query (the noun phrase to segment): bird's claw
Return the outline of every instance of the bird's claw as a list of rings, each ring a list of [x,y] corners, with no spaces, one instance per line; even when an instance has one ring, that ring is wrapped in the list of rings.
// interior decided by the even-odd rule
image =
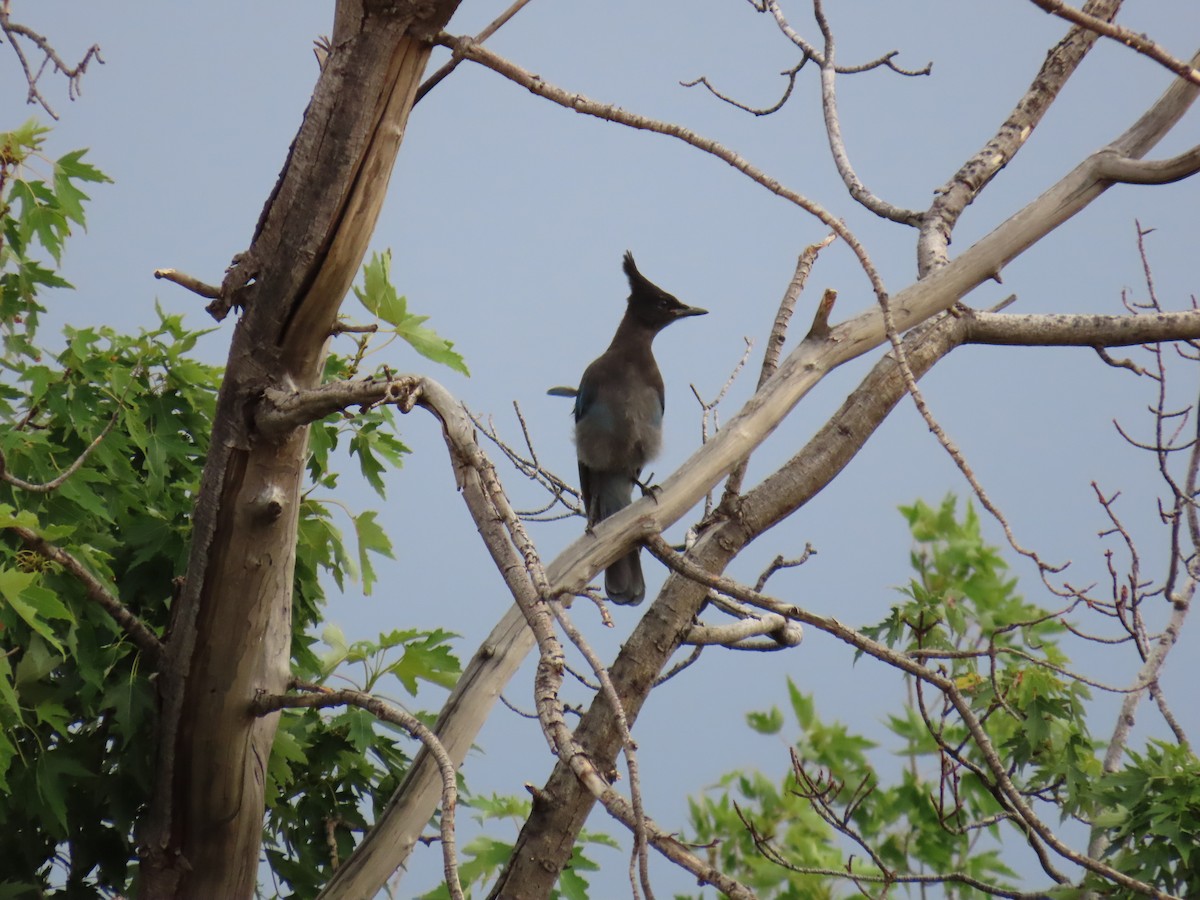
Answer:
[[[650,484],[635,479],[635,483],[641,491],[643,497],[649,497],[654,500],[657,505],[658,502],[658,496],[662,491],[661,486],[654,484]],[[653,477],[652,473],[646,481],[650,481]]]

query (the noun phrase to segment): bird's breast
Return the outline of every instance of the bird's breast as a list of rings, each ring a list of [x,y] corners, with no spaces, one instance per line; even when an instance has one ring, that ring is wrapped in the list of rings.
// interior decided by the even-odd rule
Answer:
[[[635,476],[645,463],[659,453],[662,441],[662,405],[657,391],[650,385],[625,385],[620,392],[601,392],[590,405],[585,415],[576,422],[575,434],[578,459],[584,464],[596,470],[629,472]]]

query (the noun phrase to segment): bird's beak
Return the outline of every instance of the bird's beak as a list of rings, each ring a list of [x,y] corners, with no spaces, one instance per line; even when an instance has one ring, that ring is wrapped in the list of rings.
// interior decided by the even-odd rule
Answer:
[[[677,310],[675,314],[676,318],[681,318],[695,316],[706,315],[708,310],[698,307],[684,306]]]

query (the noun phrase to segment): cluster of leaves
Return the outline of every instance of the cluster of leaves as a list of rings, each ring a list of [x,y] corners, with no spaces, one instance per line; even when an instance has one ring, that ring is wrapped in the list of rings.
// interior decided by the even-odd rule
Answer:
[[[1187,747],[1151,740],[1143,752],[1130,751],[1128,765],[1114,773],[1106,773],[1096,786],[1093,797],[1094,823],[1104,829],[1109,842],[1108,861],[1120,871],[1179,896],[1200,896],[1200,761]],[[1103,888],[1093,879],[1087,883],[1093,889]]]
[[[1183,897],[1200,894],[1200,855],[1193,851],[1200,813],[1200,764],[1188,748],[1151,742],[1143,753],[1132,753],[1120,772],[1103,774],[1086,726],[1086,687],[1064,674],[1069,662],[1059,642],[1064,624],[1019,596],[997,549],[984,543],[976,513],[969,507],[960,519],[952,496],[935,508],[920,502],[902,509],[913,535],[912,578],[885,621],[862,631],[871,637],[935,663],[962,691],[1004,760],[1011,778],[1026,795],[1055,804],[1063,818],[1074,816],[1105,829],[1111,841],[1107,861],[1125,873]],[[690,815],[695,841],[712,843],[713,861],[769,898],[834,897],[856,893],[839,872],[865,876],[954,873],[1003,890],[1014,889],[1015,874],[1005,865],[1007,842],[1024,843],[1025,836],[1007,820],[989,785],[973,772],[987,772],[980,753],[954,709],[937,693],[915,684],[906,712],[888,720],[898,753],[909,760],[883,784],[867,753],[874,744],[816,716],[813,699],[788,682],[791,711],[801,736],[794,745],[794,765],[780,782],[755,773],[731,773],[706,795],[693,801]],[[786,720],[777,709],[748,716],[750,727],[763,734],[779,734]],[[955,897],[985,896],[954,877],[947,883]],[[1106,893],[1113,887],[1088,880],[1081,886]],[[1076,896],[1080,887],[1063,887],[1053,895]],[[867,847],[882,865],[872,865]]]
[[[970,505],[959,521],[954,498],[948,496],[937,509],[921,502],[902,509],[916,544],[910,561],[916,575],[902,592],[907,599],[893,607],[886,621],[863,632],[903,651],[978,653],[936,660],[970,702],[971,708],[1009,764],[1014,781],[1031,794],[1058,804],[1066,816],[1082,812],[1090,785],[1100,774],[1100,766],[1087,726],[1087,686],[1063,673],[1071,663],[1058,641],[1067,629],[1058,617],[1022,599],[997,549],[983,542],[978,516]],[[891,727],[906,740],[906,754],[939,755],[949,747],[967,747],[965,760],[983,768],[986,763],[960,720],[939,700],[938,708],[913,707],[905,718],[893,718]],[[963,777],[961,799],[970,804],[953,819],[960,827],[976,816],[994,813],[990,791],[974,777]]]
[[[729,772],[708,793],[690,801],[691,840],[709,845],[712,862],[752,887],[760,896],[793,900],[855,895],[853,888],[838,890],[845,879],[834,874],[853,872],[856,877],[881,878],[885,872],[845,836],[850,830],[875,852],[889,872],[954,871],[997,883],[1011,876],[995,848],[983,848],[945,834],[933,798],[938,788],[909,767],[895,771],[897,783],[884,786],[867,753],[877,745],[839,723],[821,720],[812,695],[803,693],[789,678],[787,685],[790,711],[800,737],[792,745],[794,764],[779,781],[757,772]],[[779,735],[788,723],[779,708],[748,714],[748,725],[759,734]]]
[[[371,820],[378,816],[402,779],[411,761],[399,742],[412,743],[408,733],[355,706],[332,714],[310,709],[284,711],[269,762],[266,856],[276,876],[300,896],[313,896],[356,845],[357,838],[369,825],[367,810],[371,810]],[[410,696],[416,697],[421,680],[449,689],[455,682],[461,669],[448,644],[455,635],[445,631],[392,631],[376,640],[347,643],[340,629],[328,624],[321,635],[328,648],[319,658],[320,681],[326,681],[336,673],[345,678],[347,665],[358,669],[357,688],[375,693],[396,679]],[[417,714],[431,725],[432,718]]]
[[[167,630],[173,593],[188,559],[191,513],[205,458],[221,371],[193,357],[201,333],[159,310],[157,326],[128,336],[107,328],[64,328],[61,350],[45,350],[36,335],[51,289],[71,287],[57,272],[67,237],[85,223],[83,183],[109,181],[77,151],[52,162],[43,156],[47,130],[31,122],[0,137],[0,445],[5,473],[39,486],[69,475],[49,491],[0,482],[0,734],[0,879],[7,892],[41,893],[56,885],[75,890],[127,891],[133,875],[135,823],[149,797],[155,738],[153,667],[72,575],[23,546],[13,529],[21,527],[67,550],[114,596],[160,636]],[[266,841],[279,875],[307,889],[336,854],[348,852],[352,829],[362,827],[363,808],[389,796],[408,762],[395,736],[360,709],[325,715],[312,711],[286,713],[270,766],[271,792]],[[322,682],[342,663],[364,663],[371,687],[387,674],[413,693],[418,679],[448,686],[459,671],[443,632],[397,632],[321,654],[315,650],[329,581],[341,590],[348,579],[360,579],[367,593],[375,582],[372,554],[391,556],[391,546],[371,511],[351,516],[357,553],[351,551],[334,521],[338,507],[309,495],[301,510],[295,583],[293,665],[297,678]],[[395,437],[390,410],[381,408],[314,428],[309,470],[318,489],[336,487],[335,455],[343,439],[366,479],[382,494],[384,468],[398,466],[407,448]],[[400,324],[441,353],[450,351],[401,308]],[[331,378],[351,371],[357,360],[333,356],[328,365]],[[373,275],[372,288],[387,297],[386,264],[382,284]]]
[[[496,824],[501,824],[515,832],[528,818],[532,811],[532,801],[527,798],[492,795],[471,797],[464,803],[474,809],[476,822],[488,826],[492,833],[479,835],[460,848],[460,878],[466,898],[474,896],[473,888],[479,887],[480,893],[486,893],[486,888],[500,873],[512,855],[514,843],[493,837]],[[590,884],[581,873],[598,871],[599,865],[586,854],[589,846],[617,849],[619,845],[607,834],[584,829],[579,834],[569,862],[549,896],[553,900],[588,900]],[[447,885],[443,884],[422,896],[419,900],[448,900],[450,894]]]
[[[0,446],[9,474],[38,485],[58,479],[107,430],[84,464],[55,490],[38,493],[0,483],[0,530],[19,525],[69,549],[105,587],[158,632],[165,627],[173,578],[182,571],[187,551],[188,516],[204,453],[217,372],[187,358],[198,335],[185,331],[178,318],[161,315],[158,327],[130,337],[104,329],[65,329],[65,347],[47,362],[36,340],[44,289],[70,287],[55,271],[72,226],[84,224],[82,182],[108,181],[76,152],[51,163],[40,158],[46,130],[30,123],[0,138],[0,320],[4,336],[0,398]],[[126,883],[134,822],[149,787],[153,693],[144,661],[104,611],[82,600],[83,590],[72,577],[10,540],[0,544],[0,792],[3,799],[0,854],[8,883],[34,889],[45,885],[56,855],[67,860],[57,880],[76,887],[89,877],[109,887]]]

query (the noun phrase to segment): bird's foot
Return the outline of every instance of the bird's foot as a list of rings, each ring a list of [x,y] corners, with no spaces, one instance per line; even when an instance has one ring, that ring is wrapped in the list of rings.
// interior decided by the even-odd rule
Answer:
[[[648,496],[657,503],[658,501],[658,496],[662,491],[661,486],[647,483],[653,479],[653,472],[647,477],[646,481],[636,480],[634,482],[641,491],[643,497]]]

